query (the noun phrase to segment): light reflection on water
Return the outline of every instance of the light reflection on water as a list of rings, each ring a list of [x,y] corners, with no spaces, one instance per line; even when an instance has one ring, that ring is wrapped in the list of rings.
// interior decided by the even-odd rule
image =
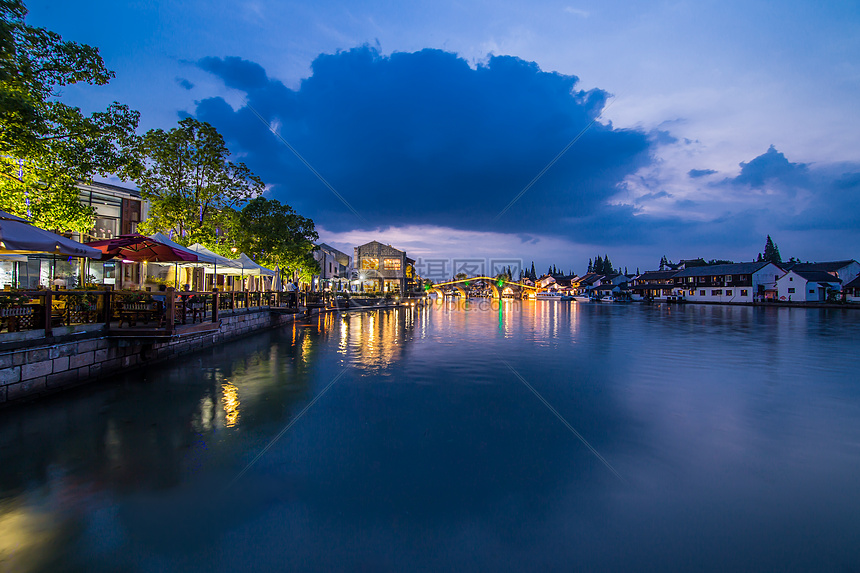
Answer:
[[[249,338],[103,384],[0,412],[0,571],[222,571],[252,568],[267,570],[570,570],[855,570],[860,568],[860,485],[860,391],[857,382],[860,312],[708,306],[614,305],[508,301],[439,302],[431,307],[332,314]],[[507,361],[625,477],[620,483],[500,362]],[[231,489],[223,489],[344,367],[347,372]]]

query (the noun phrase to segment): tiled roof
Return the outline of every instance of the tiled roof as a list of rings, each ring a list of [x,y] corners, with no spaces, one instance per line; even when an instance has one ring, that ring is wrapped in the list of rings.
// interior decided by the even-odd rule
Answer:
[[[664,280],[675,276],[681,271],[673,270],[667,270],[663,271],[646,271],[635,278],[640,281],[645,280]]]
[[[859,275],[844,285],[844,287],[849,288],[860,288],[860,275]]]
[[[795,262],[797,263],[783,263],[782,266],[787,270],[791,270],[835,272],[857,261],[853,260],[830,261],[807,263]]]
[[[763,262],[737,263],[688,268],[677,272],[674,276],[679,277],[716,276],[725,275],[731,275],[752,274],[759,270],[770,263],[762,261]]]
[[[841,279],[833,275],[823,271],[813,271],[797,270],[795,267],[792,272],[810,282],[841,282]]]

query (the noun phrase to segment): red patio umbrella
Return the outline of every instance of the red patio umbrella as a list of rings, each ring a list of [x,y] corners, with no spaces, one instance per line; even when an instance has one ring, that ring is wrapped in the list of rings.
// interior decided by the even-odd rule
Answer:
[[[154,240],[149,237],[138,234],[126,234],[110,239],[86,243],[86,245],[99,250],[104,253],[102,260],[114,257],[120,257],[126,260],[137,262],[175,262],[182,261],[195,262],[199,259],[192,253],[180,250]]]

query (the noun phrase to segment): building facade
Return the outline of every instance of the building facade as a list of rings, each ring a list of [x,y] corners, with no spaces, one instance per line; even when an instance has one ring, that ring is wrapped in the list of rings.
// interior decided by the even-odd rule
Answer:
[[[840,291],[842,281],[832,274],[822,271],[813,271],[791,270],[777,280],[778,297],[779,301],[799,302],[803,301],[810,302],[823,302],[827,300],[830,291]]]
[[[366,244],[355,247],[353,261],[356,290],[364,292],[375,291],[390,293],[398,292],[403,293],[409,292],[415,284],[414,266],[415,261],[407,257],[406,252],[376,241],[372,241]]]
[[[347,289],[351,277],[352,267],[352,261],[350,256],[324,243],[320,243],[313,254],[320,268],[320,273],[315,277],[319,282],[320,288],[338,291]]]
[[[675,283],[674,295],[683,297],[692,302],[723,302],[727,303],[752,302],[759,300],[775,300],[777,296],[777,279],[785,273],[780,267],[768,262],[750,262],[687,268],[676,273],[673,279]]]

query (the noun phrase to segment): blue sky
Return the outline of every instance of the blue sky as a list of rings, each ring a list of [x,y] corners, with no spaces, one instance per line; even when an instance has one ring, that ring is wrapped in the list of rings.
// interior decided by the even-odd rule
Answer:
[[[63,99],[91,111],[118,100],[142,112],[142,128],[169,128],[185,113],[212,122],[226,137],[232,150],[268,183],[270,196],[291,204],[316,221],[322,239],[345,250],[372,238],[404,248],[414,257],[511,257],[583,272],[590,255],[608,253],[615,264],[653,269],[661,256],[750,259],[763,249],[765,235],[772,234],[784,255],[814,260],[860,257],[860,122],[856,94],[860,92],[860,4],[853,2],[580,2],[543,2],[533,6],[511,2],[302,2],[180,1],[87,2],[85,11],[76,2],[30,1],[30,22],[60,32],[65,38],[98,46],[117,78],[106,87],[68,86]],[[258,111],[362,216],[356,218],[255,116]],[[590,125],[576,142],[502,217],[497,214],[576,136]]]

